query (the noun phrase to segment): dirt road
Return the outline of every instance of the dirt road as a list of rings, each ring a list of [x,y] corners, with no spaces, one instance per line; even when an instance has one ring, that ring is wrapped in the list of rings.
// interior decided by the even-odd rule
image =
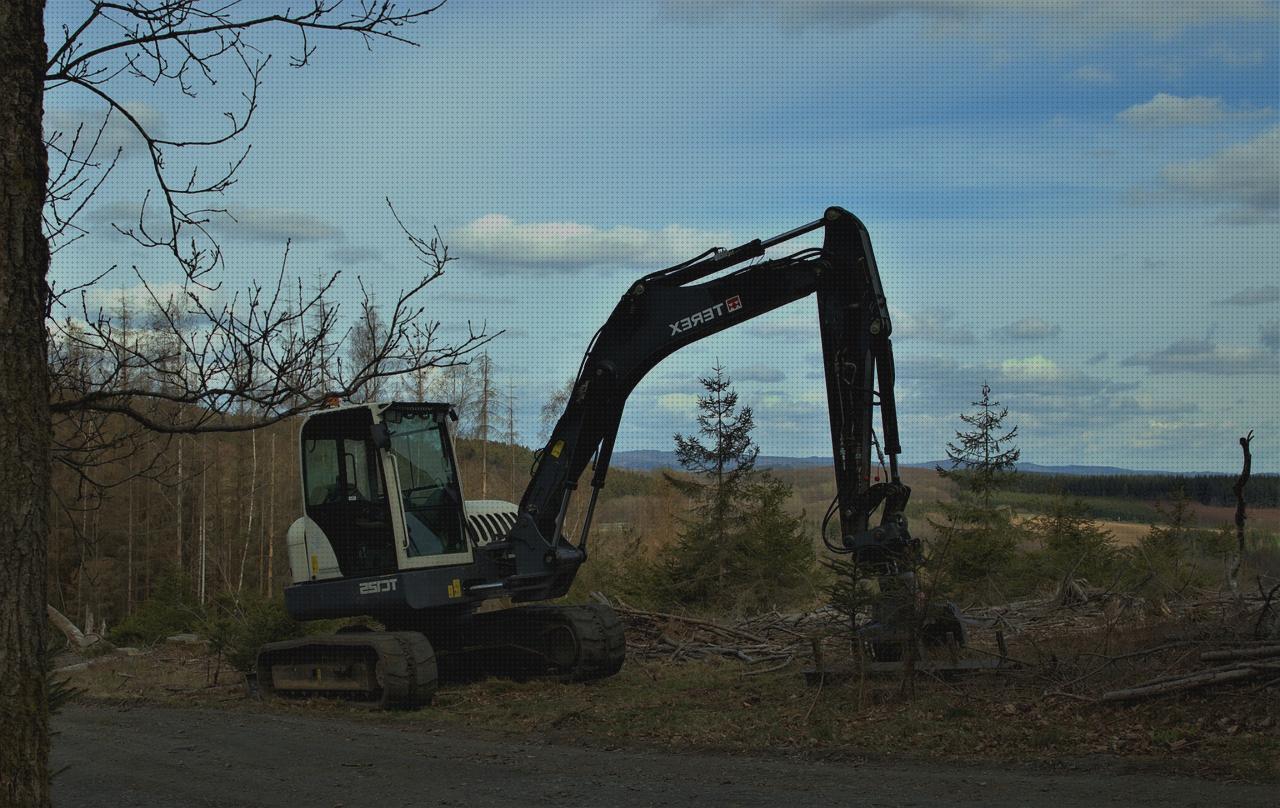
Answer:
[[[1148,774],[1128,774],[1086,766],[1060,771],[918,763],[819,763],[783,757],[743,757],[674,751],[559,745],[522,738],[504,738],[463,731],[343,717],[238,710],[224,711],[152,707],[116,708],[74,705],[55,718],[54,763],[66,769],[55,779],[54,798],[57,806],[175,806],[388,807],[395,806],[699,806],[981,806],[987,808],[1042,805],[1063,808],[1104,806],[1275,806],[1275,785],[1234,785]]]

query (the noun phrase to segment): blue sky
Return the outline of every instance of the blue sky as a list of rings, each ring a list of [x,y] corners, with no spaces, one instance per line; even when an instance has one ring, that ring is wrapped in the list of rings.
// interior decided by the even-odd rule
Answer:
[[[845,0],[528,3],[453,0],[414,31],[418,49],[322,38],[311,66],[293,71],[274,59],[251,131],[252,155],[226,202],[243,224],[224,233],[230,286],[276,271],[284,238],[295,237],[294,269],[307,278],[338,269],[352,310],[356,276],[386,295],[412,281],[413,264],[382,202],[387,195],[417,229],[438,226],[460,259],[427,293],[428,312],[454,330],[470,319],[506,331],[490,348],[498,377],[515,388],[522,439],[538,440],[537,409],[573,373],[589,338],[633,278],[703,251],[790,229],[837,203],[857,213],[870,227],[895,323],[906,459],[936,459],[984,379],[1010,410],[1028,460],[1182,470],[1235,468],[1236,437],[1253,428],[1258,467],[1280,472],[1280,84],[1280,10],[1275,2],[1097,2],[1093,0]],[[670,448],[672,432],[690,430],[698,377],[719,359],[757,413],[757,439],[767,454],[829,453],[813,302],[804,301],[689,348],[659,366],[631,398],[618,448]],[[172,269],[99,226],[92,235],[54,257],[53,277],[71,279],[102,265],[137,263],[156,283],[174,279]],[[168,134],[216,122],[222,85],[193,102],[122,83],[119,92]],[[101,223],[135,203],[147,179],[129,157],[87,216]],[[48,96],[45,119],[60,122],[94,114],[89,99],[62,88]],[[71,0],[50,4],[50,36],[82,12]],[[293,34],[261,35],[264,49],[297,47]],[[122,273],[112,283],[126,292],[136,281]]]

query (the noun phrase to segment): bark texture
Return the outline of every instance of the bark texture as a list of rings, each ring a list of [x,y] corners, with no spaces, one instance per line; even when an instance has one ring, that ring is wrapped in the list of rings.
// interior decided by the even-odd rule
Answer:
[[[47,161],[42,140],[42,102],[46,52],[43,27],[43,0],[5,0],[0,3],[0,806],[48,806],[48,712],[42,659],[46,641],[46,554],[49,504],[50,440],[45,319],[48,248],[41,221],[47,175]]]

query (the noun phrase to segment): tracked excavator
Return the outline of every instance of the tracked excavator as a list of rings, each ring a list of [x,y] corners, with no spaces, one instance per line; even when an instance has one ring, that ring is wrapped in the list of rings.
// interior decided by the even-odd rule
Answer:
[[[923,625],[914,573],[920,550],[903,516],[911,490],[901,481],[890,317],[867,230],[851,212],[832,206],[820,219],[779,235],[728,249],[714,248],[683,263],[644,276],[631,285],[586,349],[568,404],[543,449],[519,504],[464,499],[453,442],[456,414],[448,403],[395,402],[339,407],[311,414],[300,427],[300,454],[305,514],[289,528],[287,549],[294,582],[285,591],[286,609],[297,620],[369,616],[386,630],[357,629],[265,645],[257,658],[257,684],[266,694],[343,696],[381,707],[412,707],[430,702],[440,669],[583,680],[607,677],[621,670],[626,642],[620,620],[609,606],[548,604],[565,595],[588,554],[589,530],[628,396],[651,369],[675,350],[809,295],[816,296],[837,494],[823,522],[823,539],[834,552],[849,554],[879,582],[881,596],[860,636],[877,662],[899,661],[911,642],[964,643],[964,629],[953,609],[936,610]],[[578,537],[565,535],[566,512],[579,480],[592,462],[590,502]],[[765,260],[766,250],[820,230],[823,245]],[[884,482],[871,483],[873,452],[889,459]],[[495,599],[507,599],[508,608],[479,608]],[[873,429],[874,410],[879,409],[883,441]],[[838,537],[827,536],[832,523],[840,525]]]

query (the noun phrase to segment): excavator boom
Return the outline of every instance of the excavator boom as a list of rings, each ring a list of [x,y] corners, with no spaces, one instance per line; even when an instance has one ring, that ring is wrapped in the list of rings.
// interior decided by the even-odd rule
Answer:
[[[563,533],[563,519],[577,482],[594,457],[592,504],[604,482],[627,398],[643,377],[663,359],[685,346],[807,296],[815,294],[828,404],[842,541],[835,549],[857,553],[862,561],[893,566],[911,542],[901,515],[910,494],[896,470],[900,448],[893,388],[892,327],[868,233],[856,216],[833,206],[820,219],[765,241],[757,239],[730,250],[705,253],[697,259],[645,276],[631,286],[597,334],[585,356],[565,411],[554,428],[520,504],[520,518],[510,540],[530,554],[548,555],[565,571],[584,560],[588,524],[575,546]],[[887,483],[870,485],[873,444],[873,412],[879,407],[890,466]],[[765,255],[766,249],[822,229],[824,246],[773,259],[747,263]],[[532,593],[534,600],[563,593],[573,576],[560,573],[548,579],[549,591]],[[889,504],[880,529],[868,531],[873,512],[883,503]],[[704,282],[702,278],[746,265]]]

